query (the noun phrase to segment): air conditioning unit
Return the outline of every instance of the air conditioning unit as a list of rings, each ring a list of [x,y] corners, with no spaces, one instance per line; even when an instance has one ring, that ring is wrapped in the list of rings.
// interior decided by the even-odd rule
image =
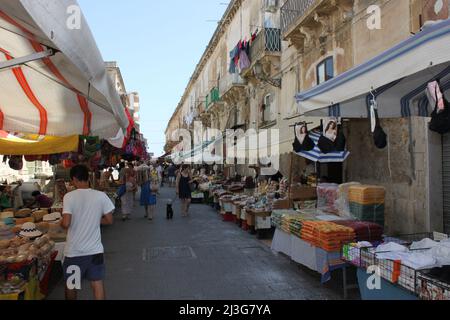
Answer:
[[[265,12],[269,12],[273,13],[277,12],[278,8],[278,1],[280,0],[264,0],[264,8]]]

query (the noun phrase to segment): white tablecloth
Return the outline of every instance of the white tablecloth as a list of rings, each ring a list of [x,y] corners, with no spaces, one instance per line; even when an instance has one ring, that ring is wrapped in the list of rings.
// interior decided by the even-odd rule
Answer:
[[[272,242],[272,250],[279,253],[282,253],[290,257],[292,256],[292,240],[291,235],[288,234],[282,230],[281,230],[277,228]]]
[[[331,271],[344,267],[345,263],[341,259],[340,252],[329,253],[322,249],[314,246],[293,235],[289,234],[282,230],[277,228],[272,243],[272,250],[279,253],[282,253],[290,257],[293,261],[321,274],[322,276],[322,283],[328,282],[331,278]]]
[[[292,254],[291,256],[292,260],[309,268],[310,269],[321,273],[322,271],[317,264],[318,259],[317,258],[317,248],[297,237],[292,235],[291,237],[292,245]]]

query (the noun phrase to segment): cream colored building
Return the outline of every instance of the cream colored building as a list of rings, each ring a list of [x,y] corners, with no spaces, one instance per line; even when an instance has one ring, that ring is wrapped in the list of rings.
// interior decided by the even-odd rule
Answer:
[[[294,177],[300,174],[305,164],[298,156],[292,157],[292,144],[294,140],[293,124],[301,120],[312,122],[311,128],[318,125],[321,118],[305,117],[300,114],[295,96],[366,62],[419,32],[425,21],[449,19],[449,0],[233,0],[230,4],[198,65],[168,126],[166,136],[169,143],[172,131],[178,128],[191,128],[191,119],[201,119],[204,125],[214,127],[223,131],[228,128],[238,127],[259,129],[274,128],[280,130],[280,170],[285,176],[290,173],[291,159],[295,159],[292,173]],[[339,174],[342,181],[357,181],[385,186],[387,190],[386,209],[386,226],[389,233],[410,233],[439,230],[443,231],[445,226],[450,233],[450,206],[443,209],[450,199],[442,195],[447,188],[442,176],[444,168],[441,160],[443,156],[442,137],[431,133],[427,127],[430,118],[413,114],[410,118],[388,118],[380,120],[392,143],[387,150],[377,150],[372,146],[369,120],[350,118],[343,123],[351,156],[342,166],[327,167],[321,168],[324,175]],[[240,40],[249,40],[255,31],[259,32],[250,49],[251,66],[234,74],[229,73],[230,53]],[[242,174],[251,173],[245,166],[237,166],[237,171]],[[369,23],[376,23],[378,18],[381,25],[368,28]]]

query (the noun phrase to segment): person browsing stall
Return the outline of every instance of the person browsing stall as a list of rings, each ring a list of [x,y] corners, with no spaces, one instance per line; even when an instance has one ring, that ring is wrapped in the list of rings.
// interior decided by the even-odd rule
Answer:
[[[113,211],[116,209],[114,205],[105,193],[91,189],[89,186],[89,169],[83,165],[78,165],[71,169],[70,176],[73,184],[77,189],[69,193],[64,197],[63,220],[62,218],[61,226],[68,231],[67,242],[65,247],[63,269],[66,282],[73,274],[72,268],[76,266],[80,269],[82,278],[91,282],[95,300],[105,300],[104,280],[105,276],[104,251],[101,238],[101,225],[113,225]],[[66,287],[66,300],[77,300],[77,291]]]
[[[40,191],[34,191],[32,194],[33,199],[34,197],[34,201],[27,207],[32,208],[37,208],[41,209],[42,208],[46,209],[51,208],[53,204],[53,200],[47,196],[43,194],[42,195]]]

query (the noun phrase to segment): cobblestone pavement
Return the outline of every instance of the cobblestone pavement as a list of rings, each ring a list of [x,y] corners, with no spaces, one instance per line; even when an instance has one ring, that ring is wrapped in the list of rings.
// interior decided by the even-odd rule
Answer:
[[[103,230],[103,241],[106,251],[107,277],[105,283],[108,299],[119,300],[243,300],[334,300],[343,298],[340,272],[333,275],[334,279],[327,285],[320,285],[320,275],[300,267],[284,256],[273,253],[266,243],[241,230],[235,224],[222,222],[219,216],[211,207],[204,205],[192,205],[190,218],[181,218],[178,201],[174,202],[175,216],[174,221],[166,221],[165,216],[165,204],[168,198],[174,199],[175,193],[173,189],[164,188],[159,196],[156,219],[152,222],[145,220],[143,209],[136,204],[136,209],[131,221],[123,222],[118,218],[114,225]],[[51,301],[65,298],[62,279],[48,297]],[[80,299],[88,299],[92,297],[89,283],[84,283]]]

